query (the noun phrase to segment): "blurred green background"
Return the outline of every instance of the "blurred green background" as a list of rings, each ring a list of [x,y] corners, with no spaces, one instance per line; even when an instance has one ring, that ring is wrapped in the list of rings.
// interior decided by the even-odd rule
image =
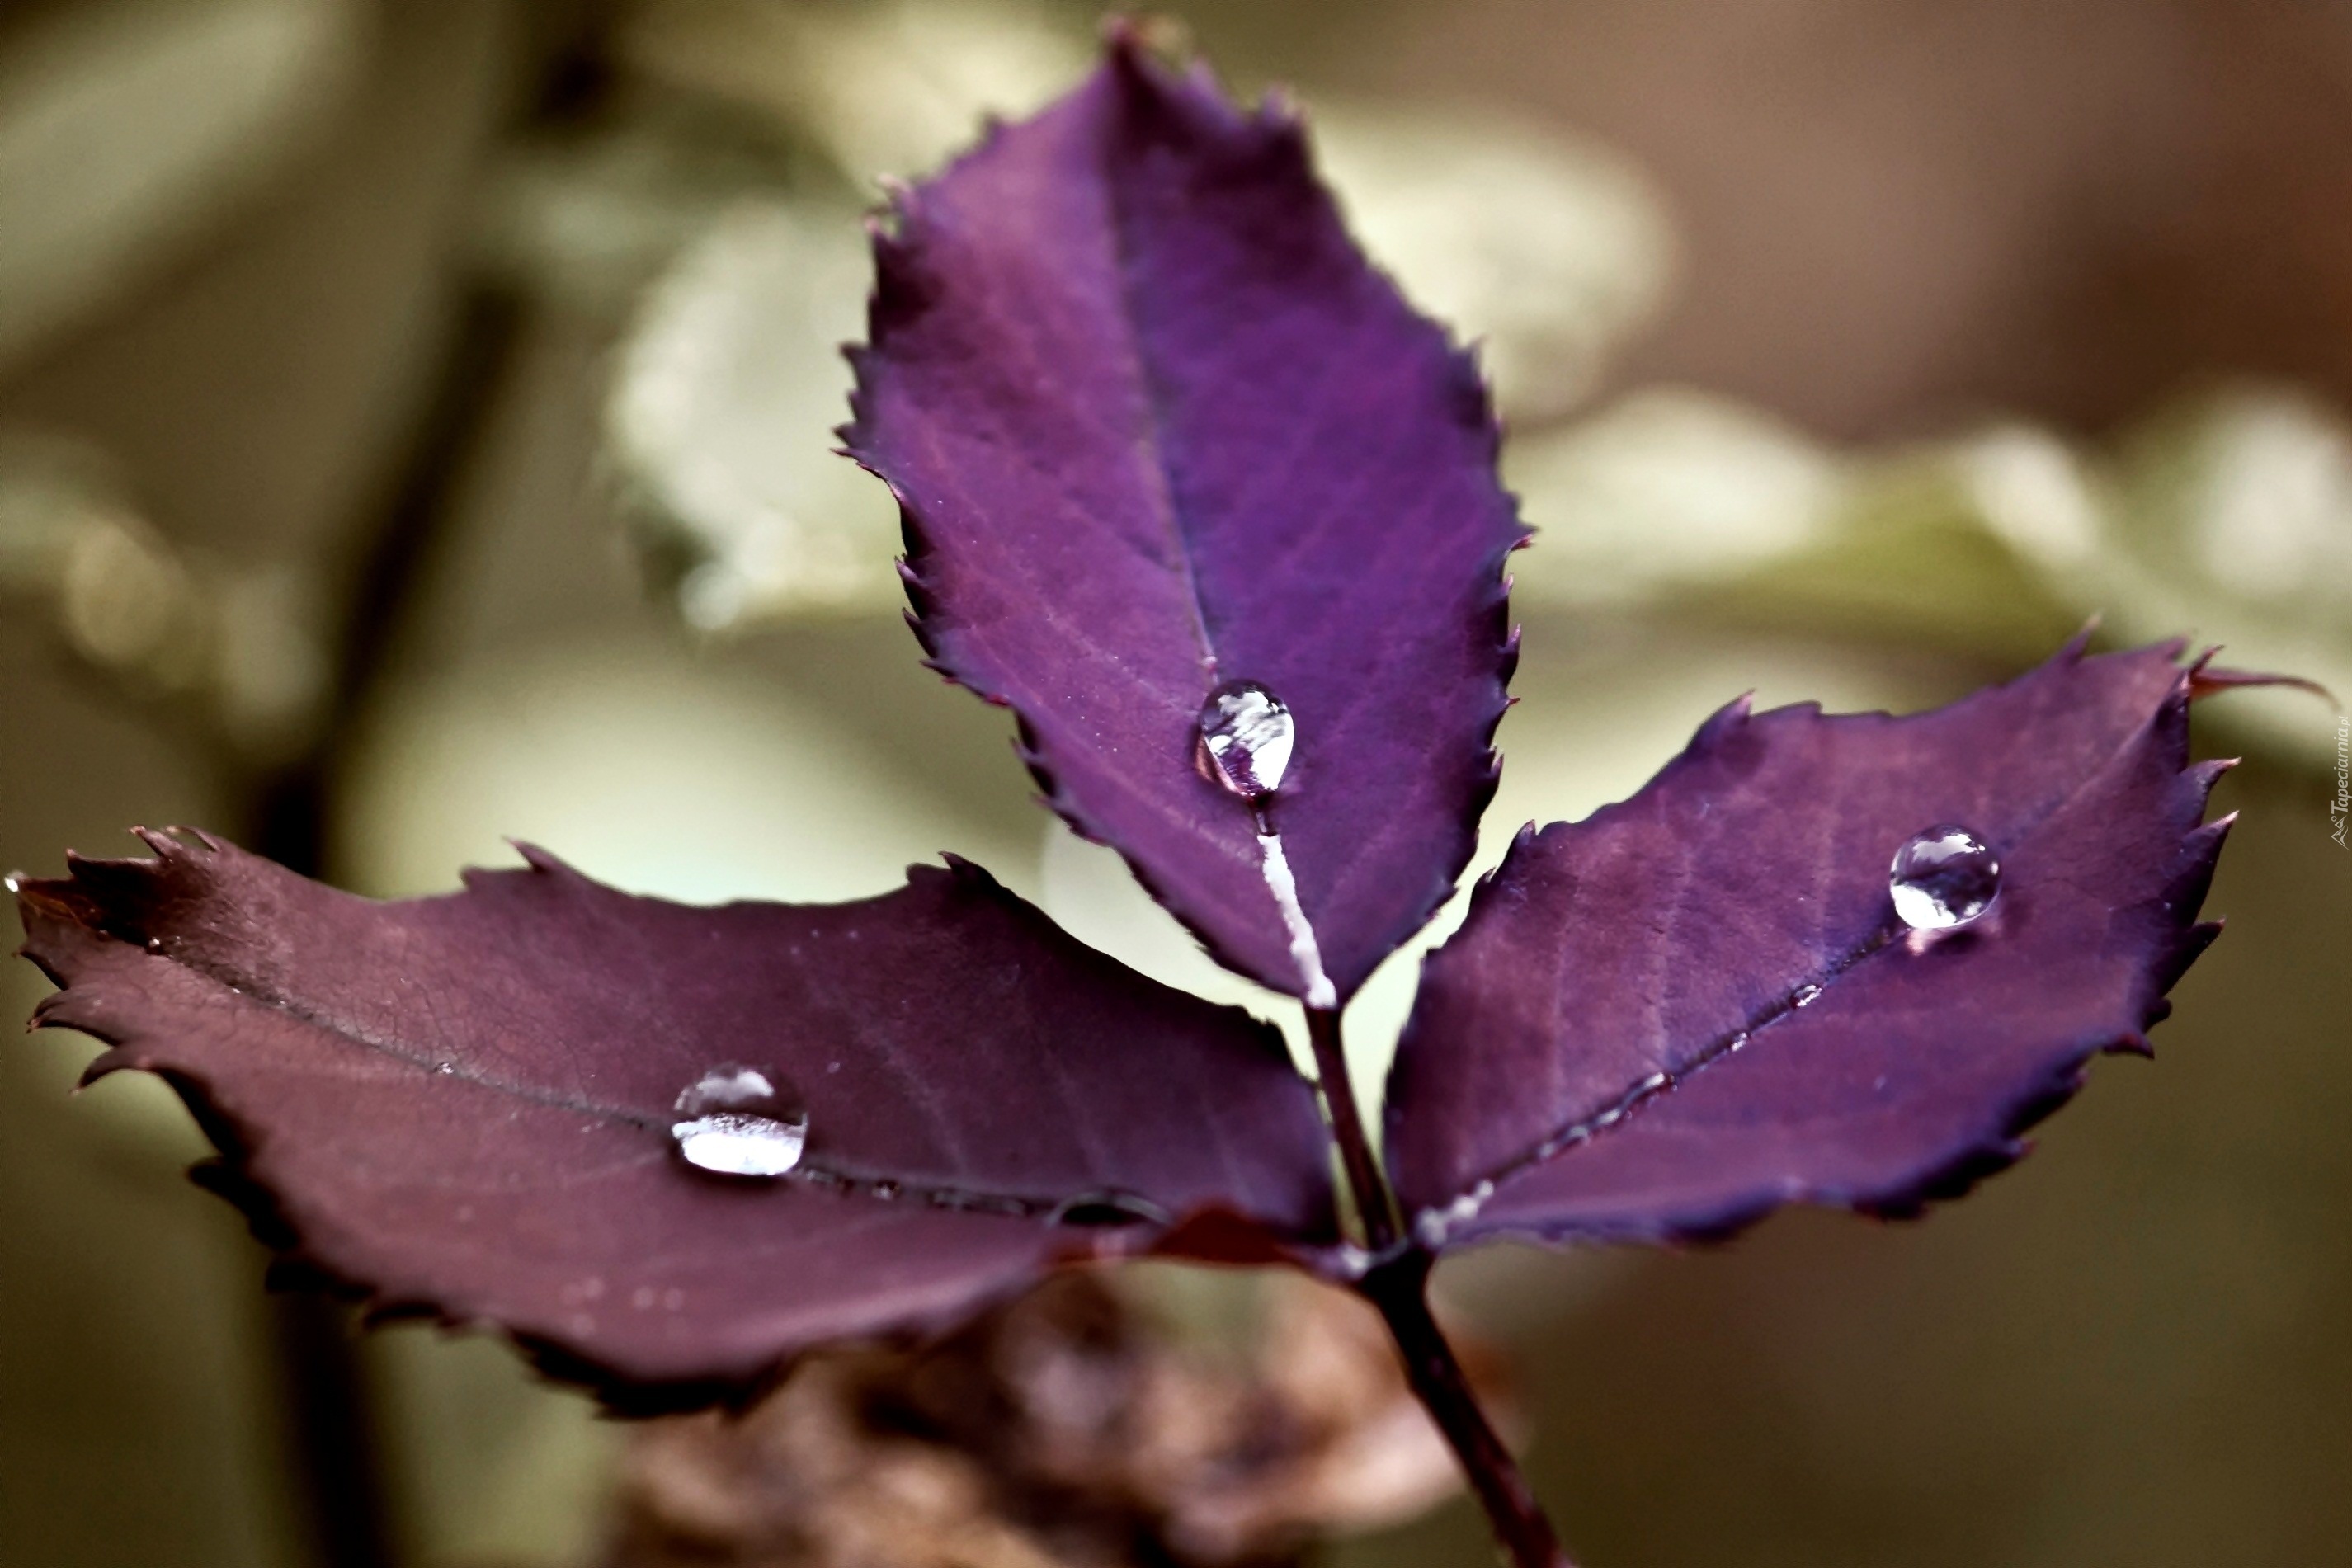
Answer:
[[[865,285],[858,217],[879,174],[929,167],[988,110],[1028,109],[1084,69],[1096,14],[1045,3],[446,0],[16,0],[0,33],[0,863],[51,873],[66,847],[117,853],[130,823],[205,823],[380,894],[436,890],[523,835],[625,886],[687,897],[859,895],[943,848],[977,859],[1087,938],[1161,976],[1245,999],[1096,851],[1034,809],[1000,716],[921,671],[896,611],[895,520],[880,489],[829,452]],[[1289,5],[1204,0],[1178,17],[1239,89],[1293,88],[1360,233],[1415,297],[1481,340],[1512,431],[1506,468],[1542,539],[1517,560],[1526,653],[1484,864],[1521,821],[1578,815],[1635,787],[1728,696],[1903,708],[1942,700],[2039,657],[2095,612],[2111,643],[2186,632],[2352,695],[2352,16],[2335,0],[1376,0]],[[2352,1537],[2351,855],[2329,839],[2337,715],[2310,695],[2253,693],[2202,709],[2208,748],[2246,756],[2220,800],[2244,814],[2212,894],[2231,930],[2181,987],[2155,1063],[2109,1063],[2022,1168],[1918,1227],[1786,1215],[1727,1249],[1683,1255],[1483,1253],[1450,1266],[1441,1288],[1516,1357],[1534,1427],[1528,1466],[1585,1564],[2162,1564],[2340,1562]],[[309,1564],[317,1548],[299,1408],[336,1325],[264,1297],[261,1251],[180,1173],[203,1145],[161,1085],[122,1078],[68,1101],[88,1043],[52,1033],[0,1051],[0,1559],[13,1564]],[[357,1396],[401,1563],[577,1563],[596,1552],[620,1431],[487,1343],[400,1328],[364,1342]],[[1484,1526],[1464,1503],[1329,1550],[1349,1565],[1482,1562]],[[1376,979],[1354,1044],[1375,1074],[1410,995],[1410,955]],[[0,990],[19,1017],[45,987],[14,964]]]

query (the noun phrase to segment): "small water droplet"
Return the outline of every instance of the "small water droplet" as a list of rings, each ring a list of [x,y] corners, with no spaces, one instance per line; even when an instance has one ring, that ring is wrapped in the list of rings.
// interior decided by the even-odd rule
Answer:
[[[721,1175],[762,1177],[781,1176],[797,1166],[805,1147],[809,1119],[786,1079],[772,1070],[723,1062],[708,1070],[678,1094],[675,1108],[681,1118],[669,1130],[683,1157],[697,1167]]]
[[[873,1183],[868,1189],[871,1196],[881,1200],[894,1200],[900,1195],[901,1187],[898,1182],[890,1180],[879,1180]]]
[[[1800,987],[1791,996],[1791,1008],[1801,1009],[1809,1005],[1822,994],[1822,988],[1819,985],[1808,983]]]
[[[1052,1223],[1073,1227],[1108,1228],[1146,1224],[1167,1224],[1170,1216],[1159,1207],[1135,1195],[1108,1189],[1080,1194],[1055,1206],[1049,1218]]]
[[[1253,803],[1262,802],[1279,789],[1293,753],[1296,728],[1289,708],[1265,686],[1254,681],[1237,680],[1222,684],[1208,695],[1196,721],[1201,743],[1215,776],[1234,793]]]
[[[151,954],[161,954],[164,949],[164,946],[160,938],[151,937],[145,942],[145,950]]]
[[[1969,923],[1982,915],[1992,904],[1999,891],[2000,869],[1995,854],[1970,829],[1949,823],[1932,826],[1911,837],[1897,851],[1890,865],[1889,890],[1897,915],[1910,927],[1919,930],[1947,929]]]
[[[436,1063],[434,1071],[436,1075],[446,1076],[455,1075],[457,1070],[456,1062],[448,1061],[443,1061]]]
[[[5,884],[5,892],[12,895],[20,893],[22,885],[21,879],[16,874],[11,874],[0,879],[0,884]]]

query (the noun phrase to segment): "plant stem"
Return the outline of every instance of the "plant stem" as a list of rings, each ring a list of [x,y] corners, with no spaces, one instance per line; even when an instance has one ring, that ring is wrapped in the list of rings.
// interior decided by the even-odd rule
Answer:
[[[1367,1249],[1376,1254],[1387,1251],[1400,1239],[1401,1231],[1392,1198],[1371,1149],[1356,1100],[1345,1054],[1339,1009],[1306,1009],[1309,1037],[1319,1082],[1349,1191],[1361,1222]]]
[[[1434,1258],[1416,1247],[1374,1268],[1358,1284],[1359,1292],[1381,1312],[1398,1346],[1411,1386],[1454,1451],[1513,1568],[1574,1568],[1511,1454],[1485,1416],[1451,1346],[1429,1310],[1425,1286]]]
[[[1354,1287],[1383,1317],[1398,1346],[1411,1388],[1452,1448],[1514,1568],[1573,1568],[1514,1458],[1482,1411],[1453,1348],[1429,1310],[1425,1288],[1435,1258],[1419,1244],[1400,1248],[1403,1237],[1393,1196],[1371,1151],[1347,1066],[1339,1010],[1307,1008],[1309,1040],[1344,1173],[1370,1250],[1380,1260]]]

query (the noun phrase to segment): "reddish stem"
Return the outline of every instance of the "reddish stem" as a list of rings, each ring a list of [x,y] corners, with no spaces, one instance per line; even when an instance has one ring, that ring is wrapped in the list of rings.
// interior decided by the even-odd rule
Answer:
[[[1307,1009],[1310,1040],[1342,1167],[1362,1224],[1366,1243],[1379,1260],[1356,1284],[1356,1291],[1381,1312],[1399,1348],[1410,1386],[1452,1448],[1514,1568],[1574,1568],[1512,1456],[1480,1408],[1454,1352],[1427,1307],[1426,1284],[1435,1259],[1424,1247],[1404,1243],[1392,1195],[1371,1151],[1349,1075],[1338,1009]]]
[[[1426,1283],[1434,1258],[1415,1247],[1374,1268],[1358,1284],[1359,1292],[1381,1312],[1398,1346],[1411,1386],[1454,1451],[1513,1568],[1574,1568],[1511,1453],[1486,1418],[1451,1346],[1427,1307]]]
[[[1349,1191],[1363,1228],[1365,1245],[1374,1254],[1385,1253],[1400,1240],[1400,1229],[1391,1193],[1370,1145],[1347,1064],[1339,1009],[1306,1009],[1309,1037],[1318,1078]]]

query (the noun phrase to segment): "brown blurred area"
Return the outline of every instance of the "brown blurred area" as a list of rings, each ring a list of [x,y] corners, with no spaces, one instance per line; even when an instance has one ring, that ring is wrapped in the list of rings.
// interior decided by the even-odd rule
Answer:
[[[849,897],[944,847],[972,855],[1101,946],[1191,974],[1032,803],[998,717],[922,672],[888,602],[887,533],[831,535],[832,469],[779,472],[750,524],[708,497],[709,406],[663,381],[635,425],[615,383],[709,361],[690,306],[733,277],[769,321],[820,261],[761,246],[854,241],[862,163],[972,86],[948,69],[885,79],[929,40],[1042,39],[1084,57],[1087,9],[419,0],[17,0],[0,31],[0,863],[48,873],[68,848],[118,853],[128,824],[192,821],[306,852],[331,880],[380,894],[427,891],[528,834],[616,882],[678,896]],[[1332,123],[1391,108],[1432,146],[1496,114],[1560,139],[1561,180],[1628,225],[1607,324],[1528,326],[1559,300],[1496,306],[1496,362],[1523,340],[1585,345],[1593,372],[1514,407],[1515,441],[1568,440],[1645,388],[1689,388],[1773,422],[1807,486],[1850,493],[1888,454],[2008,421],[2082,458],[2132,570],[2035,577],[1971,521],[1956,557],[1906,531],[1810,533],[1811,600],[1709,548],[1673,582],[1595,604],[1528,573],[1527,657],[1490,840],[1625,793],[1725,697],[1916,706],[2006,673],[2093,608],[2192,632],[2290,623],[2327,657],[2352,641],[2352,5],[2307,0],[1924,0],[1364,1],[1305,7],[1203,0],[1180,16],[1231,81],[1289,83]],[[2352,857],[2327,838],[2333,714],[2303,697],[2270,723],[2213,732],[2248,757],[2220,799],[2243,813],[2210,900],[2231,928],[2179,989],[2154,1063],[2108,1063],[2021,1168],[1916,1227],[1785,1215],[1727,1248],[1685,1255],[1481,1253],[1448,1268],[1449,1300],[1516,1357],[1533,1477],[1585,1565],[2326,1563],[2352,1538]],[[68,1100],[89,1044],[51,1033],[0,1050],[0,1563],[325,1566],[311,1447],[339,1429],[382,1505],[381,1559],[412,1564],[593,1562],[611,1531],[625,1434],[488,1343],[397,1329],[360,1345],[348,1406],[295,1397],[335,1358],[337,1322],[269,1305],[257,1246],[179,1174],[204,1146],[165,1090],[121,1079]],[[2258,377],[2309,413],[2252,416],[2231,475],[2281,473],[2302,533],[2184,508],[2185,556],[2139,550],[2130,508],[2192,442],[2162,418],[2179,397]],[[1325,1549],[1360,1567],[1485,1561],[1483,1525],[1462,1502]],[[768,394],[815,458],[838,393],[830,360]],[[1507,180],[1472,215],[1510,229],[1545,215]],[[1407,174],[1364,155],[1364,226]],[[1566,557],[1579,513],[1523,485]],[[2228,569],[2284,559],[2275,604]],[[45,987],[14,964],[0,992],[21,1017]],[[838,546],[850,587],[809,589]]]
[[[1634,153],[1672,193],[1691,254],[1689,290],[1625,367],[1627,375],[1688,381],[1756,398],[1821,433],[1850,438],[1908,434],[1992,409],[2094,429],[2129,418],[2178,382],[2226,371],[2296,376],[2341,395],[2352,390],[2352,232],[2337,217],[2352,196],[2352,10],[2338,5],[2239,4],[2229,0],[2000,0],[1967,6],[1778,0],[1618,8],[1502,0],[1403,16],[1402,47],[1348,50],[1349,66],[1395,89],[1513,94]]]

